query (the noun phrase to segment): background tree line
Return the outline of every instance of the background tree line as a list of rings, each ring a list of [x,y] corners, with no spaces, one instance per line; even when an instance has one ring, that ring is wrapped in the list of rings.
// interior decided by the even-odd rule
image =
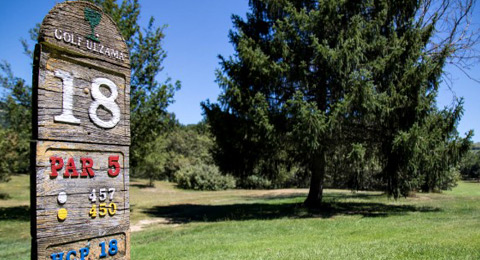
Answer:
[[[175,181],[183,188],[215,190],[236,187],[253,188],[310,187],[306,204],[315,206],[321,202],[323,187],[383,190],[394,197],[406,196],[413,191],[436,191],[451,188],[459,177],[459,162],[467,154],[460,168],[462,176],[478,179],[477,153],[469,152],[472,130],[463,137],[455,130],[463,111],[461,98],[450,107],[436,108],[436,99],[446,63],[467,66],[474,54],[477,32],[470,24],[474,1],[424,1],[250,0],[250,11],[244,19],[236,15],[232,16],[233,28],[229,36],[236,52],[234,57],[220,57],[220,68],[217,72],[217,81],[223,92],[216,103],[202,102],[206,120],[195,125],[182,126],[166,108],[174,101],[174,94],[180,87],[180,82],[168,78],[162,82],[156,81],[167,53],[162,47],[165,26],[156,27],[153,16],[145,29],[139,25],[140,6],[138,0],[92,0],[115,20],[130,49],[132,73],[131,86],[131,176],[148,178],[152,186],[155,180]],[[10,173],[28,172],[29,144],[31,129],[31,87],[22,79],[15,77],[7,62],[2,62],[0,79],[3,95],[0,104],[0,180],[7,180]],[[26,55],[33,55],[27,40],[22,40]],[[32,40],[36,41],[38,26],[30,31]]]
[[[480,143],[475,143],[472,147],[472,148],[465,156],[462,160],[460,164],[459,168],[461,175],[462,178],[466,180],[472,180],[479,181],[480,183]]]

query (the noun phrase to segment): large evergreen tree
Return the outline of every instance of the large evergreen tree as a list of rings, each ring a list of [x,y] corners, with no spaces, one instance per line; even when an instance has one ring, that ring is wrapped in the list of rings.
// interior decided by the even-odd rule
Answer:
[[[382,174],[378,175],[388,193],[396,197],[420,188],[426,183],[431,187],[445,187],[437,183],[449,178],[430,178],[425,176],[447,175],[468,146],[470,134],[464,139],[458,137],[455,127],[461,115],[461,103],[457,103],[452,109],[435,110],[435,100],[446,59],[456,51],[453,43],[456,34],[453,28],[441,42],[435,42],[436,28],[442,10],[447,10],[448,6],[432,12],[426,11],[431,2],[417,1],[260,0],[250,0],[251,11],[245,20],[237,16],[233,17],[234,29],[229,36],[237,54],[229,58],[220,57],[222,69],[217,74],[217,80],[223,91],[217,103],[204,102],[203,107],[219,149],[214,155],[222,170],[243,178],[262,163],[272,172],[278,164],[289,166],[297,163],[311,175],[309,195],[305,201],[307,205],[319,205],[321,199],[329,158],[340,149],[358,162],[351,164],[359,168],[355,172],[360,174],[365,164],[359,161],[374,158],[379,162]],[[431,149],[443,151],[430,156],[419,156]],[[468,14],[472,9],[458,10],[461,14]],[[440,120],[446,124],[433,124],[434,120]]]

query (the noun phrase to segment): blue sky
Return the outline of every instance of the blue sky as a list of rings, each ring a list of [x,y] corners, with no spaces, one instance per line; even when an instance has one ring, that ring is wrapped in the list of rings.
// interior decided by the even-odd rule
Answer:
[[[181,123],[186,124],[196,123],[202,119],[200,102],[209,99],[214,102],[221,91],[215,81],[215,69],[219,68],[217,55],[229,56],[233,54],[233,48],[228,39],[228,32],[232,27],[230,16],[235,13],[244,16],[248,9],[248,0],[176,0],[172,1],[140,0],[141,8],[141,23],[144,27],[151,16],[155,16],[157,26],[168,24],[168,28],[164,31],[166,35],[163,46],[168,55],[164,63],[165,70],[158,76],[158,81],[162,82],[168,77],[182,82],[182,89],[175,94],[175,103],[169,107],[169,111],[174,112]],[[19,0],[15,1],[3,1],[0,10],[0,34],[2,38],[0,42],[0,60],[4,60],[10,63],[16,76],[26,79],[30,84],[32,71],[30,65],[31,61],[24,55],[20,42],[20,38],[29,38],[28,30],[41,21],[51,8],[59,1],[49,0]],[[458,128],[461,135],[472,128],[477,133],[472,140],[480,143],[480,104],[478,100],[480,96],[480,84],[469,79],[460,71],[452,66],[447,66],[453,80],[451,90],[443,83],[438,100],[438,107],[451,105],[453,96],[464,97],[465,112]],[[478,62],[470,71],[470,75],[480,78],[480,66]],[[474,26],[480,27],[480,18],[477,14],[474,19]],[[475,14],[480,13],[480,8],[477,3]]]

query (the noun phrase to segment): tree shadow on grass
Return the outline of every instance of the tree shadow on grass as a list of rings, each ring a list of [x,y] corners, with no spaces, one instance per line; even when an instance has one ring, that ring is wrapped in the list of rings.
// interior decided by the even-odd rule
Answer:
[[[130,186],[132,187],[136,187],[142,189],[148,188],[152,188],[153,187],[146,184],[138,183],[134,183],[132,184],[131,182]]]
[[[11,196],[7,193],[1,193],[0,191],[0,200],[6,200],[11,199]]]
[[[369,202],[337,202],[334,201],[325,203],[319,209],[311,209],[304,207],[302,203],[290,203],[292,202],[271,204],[265,203],[214,205],[183,204],[166,206],[159,206],[143,211],[153,217],[159,217],[168,219],[173,223],[204,222],[212,222],[232,220],[240,221],[245,220],[263,220],[287,218],[329,218],[341,215],[359,215],[363,217],[386,217],[396,215],[404,215],[413,212],[436,212],[441,210],[439,208],[425,207],[418,207],[410,205],[397,205]]]
[[[29,221],[30,219],[30,207],[28,206],[16,206],[14,207],[0,207],[0,221],[3,220],[14,220]]]
[[[463,182],[470,183],[480,184],[480,179],[466,179],[468,180],[463,180]]]
[[[328,193],[324,195],[324,201],[334,201],[340,199],[344,200],[345,199],[351,199],[374,200],[386,196],[382,193],[353,193],[349,194],[341,193]],[[289,194],[267,195],[262,195],[246,196],[242,198],[249,200],[258,200],[258,199],[271,201],[272,200],[288,199],[298,197],[305,199],[307,193],[298,192]]]

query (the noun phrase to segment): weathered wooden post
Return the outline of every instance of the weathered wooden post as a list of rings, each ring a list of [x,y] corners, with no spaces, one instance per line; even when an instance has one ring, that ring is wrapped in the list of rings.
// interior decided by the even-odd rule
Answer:
[[[129,51],[115,23],[99,7],[86,2],[76,1],[57,4],[43,20],[34,59],[33,87],[33,134],[32,151],[31,206],[32,259],[130,259],[129,196],[130,94],[130,70]]]

